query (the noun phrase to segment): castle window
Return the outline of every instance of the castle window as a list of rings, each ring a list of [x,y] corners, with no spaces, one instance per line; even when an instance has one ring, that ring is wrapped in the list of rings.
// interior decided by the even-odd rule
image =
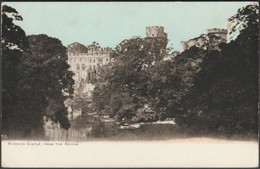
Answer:
[[[82,65],[82,70],[85,70],[85,64]]]
[[[108,62],[108,58],[106,58],[107,63]]]
[[[93,62],[95,62],[95,59],[93,59]]]
[[[93,61],[91,60],[90,58],[89,62]]]
[[[80,65],[78,63],[76,66],[77,71],[78,70],[80,70]]]
[[[154,37],[154,34],[152,34],[152,37]]]

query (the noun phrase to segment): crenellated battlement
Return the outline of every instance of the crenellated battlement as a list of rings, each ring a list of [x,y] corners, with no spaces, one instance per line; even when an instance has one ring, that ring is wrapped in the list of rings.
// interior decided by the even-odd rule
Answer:
[[[227,29],[213,28],[211,29],[207,29],[207,33],[220,33],[227,34],[228,32],[228,30]]]
[[[162,26],[150,26],[146,27],[146,36],[149,37],[160,37],[167,38],[167,33],[164,32],[164,27]]]
[[[227,36],[228,30],[226,29],[217,28],[213,28],[211,29],[207,29],[207,34],[203,34],[198,37],[196,37],[187,41],[181,41],[180,46],[181,46],[180,51],[181,52],[182,52],[188,49],[193,46],[194,46],[205,49],[209,48],[209,47],[213,49],[213,48],[216,49],[218,48],[218,44],[227,41]],[[222,41],[217,40],[213,41],[207,46],[205,42],[208,41],[209,43],[209,40],[212,34],[220,38],[221,40]]]
[[[164,27],[162,26],[149,26],[145,28],[148,29],[160,29],[164,30]]]

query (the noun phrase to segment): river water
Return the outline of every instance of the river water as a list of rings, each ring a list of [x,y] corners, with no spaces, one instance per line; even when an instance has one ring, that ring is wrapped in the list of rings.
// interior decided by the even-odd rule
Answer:
[[[67,130],[61,128],[59,124],[54,123],[50,120],[46,120],[44,124],[45,135],[45,139],[47,140],[54,141],[83,141],[93,139],[110,136],[113,135],[117,134],[120,127],[114,120],[108,117],[101,117],[90,115],[81,115],[72,117],[69,118],[71,125],[71,127]]]
[[[114,140],[118,139],[122,140],[149,139],[157,139],[158,137],[165,138],[176,136],[176,125],[172,120],[167,122],[168,121],[163,121],[143,123],[138,123],[126,125],[121,125],[117,122],[107,116],[87,115],[82,114],[72,117],[70,115],[69,119],[72,126],[67,130],[61,128],[59,124],[54,123],[50,120],[46,120],[44,124],[45,139],[51,141],[86,141],[91,140],[110,139]]]

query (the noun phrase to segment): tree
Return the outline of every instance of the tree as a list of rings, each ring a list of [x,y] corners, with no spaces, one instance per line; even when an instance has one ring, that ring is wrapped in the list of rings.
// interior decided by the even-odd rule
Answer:
[[[153,109],[160,113],[161,118],[164,119],[168,117],[172,118],[177,116],[180,111],[183,107],[181,103],[182,98],[186,95],[193,84],[195,74],[200,70],[200,65],[204,58],[206,53],[206,51],[197,47],[193,47],[177,55],[174,59],[158,62],[155,65],[151,70],[149,75],[151,80],[149,84],[149,101]]]
[[[72,79],[73,73],[68,70],[66,49],[59,40],[55,38],[51,38],[46,35],[34,35],[26,37],[24,32],[20,27],[13,24],[13,19],[7,16],[11,14],[17,19],[22,19],[14,8],[4,6],[2,14],[3,18],[3,36],[2,40],[3,60],[3,113],[2,119],[3,123],[3,131],[8,137],[13,138],[35,137],[38,138],[43,136],[43,116],[50,116],[55,122],[59,122],[63,128],[68,129],[70,124],[67,118],[67,111],[64,105],[64,100],[70,96],[73,92],[73,88],[74,80]]]
[[[111,117],[117,116],[120,120],[124,118],[131,119],[135,115],[135,111],[142,106],[148,102],[148,92],[147,83],[149,83],[149,72],[152,66],[157,62],[163,59],[166,55],[166,51],[167,39],[161,38],[136,38],[128,40],[124,40],[117,46],[115,51],[113,55],[115,61],[109,65],[105,66],[98,72],[97,79],[97,83],[94,90],[93,95],[93,100],[95,107],[97,111],[105,113],[110,114]]]
[[[68,57],[66,53],[66,48],[62,45],[61,41],[55,38],[48,37],[47,35],[32,35],[27,37],[28,39],[30,52],[24,53],[23,66],[20,67],[20,71],[23,72],[22,78],[19,84],[18,84],[21,90],[21,94],[23,97],[24,102],[20,103],[27,107],[31,113],[26,113],[29,119],[31,117],[33,121],[29,128],[42,128],[42,119],[44,115],[51,117],[54,121],[59,122],[63,128],[67,129],[71,126],[67,118],[67,111],[65,107],[64,102],[67,98],[71,96],[73,92],[73,87],[74,81],[72,78],[73,74],[70,70],[68,72],[69,66],[67,62]],[[31,100],[31,102],[27,101]]]
[[[244,31],[250,31],[252,35],[258,36],[258,32],[259,16],[258,18],[259,12],[259,4],[255,3],[254,4],[248,5],[244,7],[238,9],[237,14],[236,14],[228,19],[229,22],[233,24],[233,25],[230,32],[231,36],[232,34],[231,39],[234,40],[240,32],[241,35]]]
[[[250,5],[239,9],[237,14],[229,18],[229,22],[236,23],[232,28],[231,35],[238,30],[240,34],[228,44],[221,44],[220,47],[221,51],[208,51],[204,60],[201,65],[201,71],[194,75],[194,84],[187,95],[181,100],[184,107],[182,114],[177,117],[177,123],[201,131],[207,131],[224,132],[230,134],[238,132],[239,133],[246,133],[252,131],[257,134],[257,98],[258,58],[258,15],[259,7],[256,5]]]
[[[2,82],[3,80],[2,87],[2,96],[3,100],[2,115],[2,128],[3,133],[8,135],[12,134],[15,135],[16,128],[19,128],[20,115],[17,111],[17,104],[20,102],[18,94],[18,89],[17,84],[20,78],[18,68],[21,63],[22,53],[24,51],[27,49],[27,44],[26,37],[25,33],[22,28],[14,24],[14,21],[22,21],[23,19],[15,9],[9,6],[4,5],[2,8],[2,36],[1,40],[2,48]]]
[[[93,107],[92,99],[86,94],[80,95],[75,95],[75,93],[72,99],[67,99],[66,101],[66,105],[70,106],[72,109],[73,110],[77,109],[81,109],[81,110],[83,114],[92,113],[94,112]]]

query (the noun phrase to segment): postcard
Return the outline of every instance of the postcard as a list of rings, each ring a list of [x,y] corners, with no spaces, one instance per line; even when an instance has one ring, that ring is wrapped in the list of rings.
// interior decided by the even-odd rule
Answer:
[[[161,2],[157,2],[3,2],[1,7],[2,27],[1,45],[2,59],[2,107],[1,124],[2,167],[11,168],[31,167],[40,168],[58,167],[62,168],[97,167],[107,168],[114,167],[171,167],[213,167],[259,167],[258,114],[258,63],[259,2]]]

